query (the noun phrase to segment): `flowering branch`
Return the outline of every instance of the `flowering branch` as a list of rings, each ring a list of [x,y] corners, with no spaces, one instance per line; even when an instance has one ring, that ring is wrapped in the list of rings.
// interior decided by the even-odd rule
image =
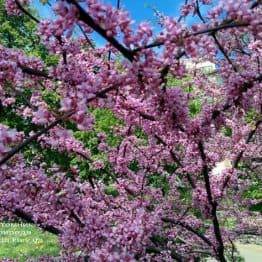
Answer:
[[[176,225],[178,225],[184,228],[193,233],[197,236],[207,244],[212,247],[213,245],[209,239],[199,232],[195,230],[195,229],[188,225],[180,221],[175,220],[170,218],[162,218],[163,222],[170,223]]]
[[[205,29],[192,33],[190,33],[185,36],[184,35],[184,39],[194,36],[210,33],[214,33],[225,29],[229,29],[241,27],[245,27],[250,26],[250,24],[245,22],[231,22],[233,23],[226,24],[222,24],[211,28]],[[144,49],[147,49],[157,47],[164,45],[164,42],[158,41],[156,41],[152,43],[151,44],[140,47],[133,50],[134,53],[138,52]],[[260,22],[259,25],[261,24]]]
[[[122,53],[124,57],[128,59],[129,61],[133,61],[134,59],[134,57],[132,51],[126,48],[115,39],[115,38],[108,36],[106,30],[101,27],[97,24],[95,22],[91,16],[83,9],[79,3],[74,0],[68,0],[68,2],[76,6],[78,10],[79,14],[78,18],[89,26],[103,37],[118,50]]]
[[[37,132],[36,133],[25,140],[20,144],[9,151],[0,161],[0,166],[4,164],[6,162],[13,156],[20,151],[29,144],[34,141],[39,137],[44,134],[64,120],[72,116],[75,112],[76,111],[72,111],[65,114],[65,115],[59,118],[41,130]],[[115,89],[115,86],[113,86],[106,88],[99,92],[97,92],[95,96],[88,99],[88,102],[90,102],[99,97],[104,95],[109,92]]]
[[[36,223],[33,219],[31,215],[27,214],[27,213],[20,209],[16,209],[14,212],[14,214],[18,217],[22,219],[28,223],[32,224],[36,224]],[[52,226],[43,224],[41,223],[37,223],[38,226],[45,231],[56,235],[60,235],[61,233],[62,232],[58,229]]]

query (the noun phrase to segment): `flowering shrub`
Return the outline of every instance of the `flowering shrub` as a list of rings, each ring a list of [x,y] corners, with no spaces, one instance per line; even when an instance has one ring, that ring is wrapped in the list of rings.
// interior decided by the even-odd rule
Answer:
[[[262,94],[261,89],[261,2],[248,0],[220,1],[215,7],[211,1],[189,0],[181,8],[181,18],[161,17],[162,31],[156,36],[148,23],[143,22],[135,29],[127,12],[96,0],[74,1],[56,1],[53,7],[56,17],[52,20],[38,20],[27,9],[28,1],[8,0],[5,5],[9,15],[27,15],[37,24],[39,37],[51,55],[59,56],[59,62],[46,65],[40,58],[27,56],[23,51],[0,46],[0,99],[2,109],[7,108],[23,119],[32,121],[34,129],[24,134],[5,125],[0,125],[0,218],[22,219],[59,236],[62,248],[62,261],[193,261],[205,256],[211,256],[220,261],[233,260],[236,252],[233,243],[238,234],[261,229],[254,223],[249,225],[247,217],[252,216],[247,210],[247,206],[255,202],[246,198],[244,193],[252,181],[249,171],[242,167],[245,159],[261,153],[261,148],[256,139],[261,133]],[[29,162],[23,149],[35,143],[44,150],[51,149],[75,158],[66,171],[62,165],[47,165],[41,157],[33,157]],[[93,113],[97,109],[107,109],[119,119],[114,130],[115,139],[102,132],[91,133],[97,128]],[[101,35],[108,43],[104,48],[96,48],[90,40],[94,31]],[[186,59],[195,65],[207,61],[214,64],[214,71],[208,72],[197,66],[186,66]],[[184,22],[190,15],[197,16],[200,21],[188,27]],[[83,181],[86,164],[96,176]],[[225,226],[229,217],[236,217],[236,224],[233,229]],[[96,138],[95,146],[87,149],[88,138]],[[84,37],[73,35],[75,28],[80,28]],[[26,90],[29,99],[17,102]],[[208,12],[204,15],[201,10],[203,5],[208,5]]]

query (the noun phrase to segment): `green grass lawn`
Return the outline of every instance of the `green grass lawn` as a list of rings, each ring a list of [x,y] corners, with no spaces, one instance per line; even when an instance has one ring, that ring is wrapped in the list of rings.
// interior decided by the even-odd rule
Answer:
[[[0,223],[0,260],[5,258],[14,259],[21,261],[26,261],[27,258],[32,257],[37,257],[47,255],[55,256],[59,255],[59,246],[57,237],[49,233],[44,232],[39,229],[33,225],[29,224],[21,223]]]

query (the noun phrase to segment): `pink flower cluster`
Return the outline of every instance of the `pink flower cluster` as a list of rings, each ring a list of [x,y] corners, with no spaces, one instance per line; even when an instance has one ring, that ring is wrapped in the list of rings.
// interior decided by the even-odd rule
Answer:
[[[65,152],[70,154],[74,153],[79,156],[81,157],[88,158],[90,157],[90,152],[86,149],[84,148],[83,144],[79,141],[75,139],[70,131],[61,127],[57,126],[50,130],[48,135],[43,135],[38,138],[38,140],[43,147],[49,147],[56,150],[60,152]]]

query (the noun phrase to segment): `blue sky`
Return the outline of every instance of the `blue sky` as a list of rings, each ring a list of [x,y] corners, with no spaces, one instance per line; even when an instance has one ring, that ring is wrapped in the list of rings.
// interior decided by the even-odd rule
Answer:
[[[179,14],[179,9],[181,5],[184,1],[178,0],[143,0],[122,0],[121,3],[121,7],[123,7],[130,12],[131,17],[138,22],[140,22],[146,20],[152,20],[153,13],[152,6],[161,12],[162,12],[166,15],[174,16],[178,16]],[[110,4],[116,5],[117,0],[107,0],[104,2],[108,3],[112,3]]]
[[[182,0],[121,0],[121,7],[122,7],[130,12],[131,16],[135,21],[140,22],[146,20],[151,20],[153,15],[153,10],[149,7],[154,7],[165,14],[166,15],[174,16],[178,16],[179,14],[179,9],[181,5],[184,1]],[[39,0],[33,0],[33,4],[37,9],[42,17],[50,17],[51,13],[50,12],[50,8],[39,3]],[[104,0],[101,2],[108,3],[109,3],[115,6],[116,6],[117,0]],[[55,2],[51,0],[50,2],[52,3]]]

